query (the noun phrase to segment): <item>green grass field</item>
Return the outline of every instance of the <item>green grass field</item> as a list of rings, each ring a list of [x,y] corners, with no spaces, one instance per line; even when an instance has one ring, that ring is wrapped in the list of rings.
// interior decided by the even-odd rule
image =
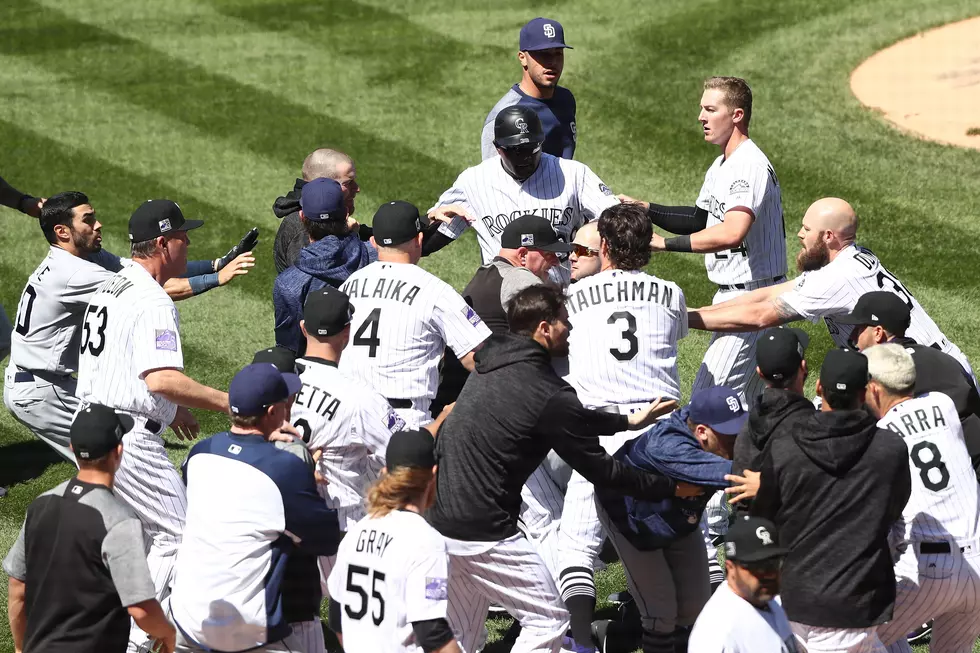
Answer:
[[[862,219],[859,237],[902,279],[947,334],[975,361],[980,361],[976,243],[980,234],[980,153],[921,142],[902,134],[859,105],[848,89],[849,72],[874,51],[910,34],[977,12],[975,0],[661,0],[655,3],[579,0],[560,2],[402,0],[398,1],[194,0],[119,3],[112,0],[6,0],[0,7],[0,173],[19,189],[45,196],[70,188],[87,192],[104,224],[105,247],[124,254],[128,216],[144,198],[168,197],[208,224],[193,234],[192,257],[215,258],[254,225],[263,229],[257,268],[234,285],[179,304],[187,370],[192,377],[222,388],[256,350],[273,344],[271,243],[277,226],[270,204],[291,188],[306,153],[325,144],[349,152],[357,164],[361,187],[357,217],[366,222],[384,200],[407,199],[426,209],[463,169],[479,161],[479,135],[485,113],[517,78],[516,43],[519,26],[537,14],[562,20],[570,44],[563,80],[578,100],[579,159],[589,164],[614,191],[668,203],[691,203],[716,149],[704,143],[696,120],[701,79],[714,73],[747,77],[756,95],[752,136],[770,157],[781,181],[788,234],[795,234],[804,209],[819,196],[840,196],[854,203]],[[33,497],[71,475],[70,466],[52,460],[28,432],[0,410],[0,481],[11,489],[0,502],[0,551],[7,551]],[[37,226],[18,213],[0,208],[0,301],[12,317],[23,283],[47,250]],[[699,256],[657,255],[651,265],[656,274],[679,282],[693,307],[709,303],[712,291]],[[475,241],[469,237],[423,262],[426,267],[461,289],[479,262]],[[705,334],[694,334],[681,345],[682,381],[688,387],[707,346]],[[816,369],[830,343],[824,327],[811,325],[810,369]],[[622,572],[615,566],[600,579],[600,596],[621,588]],[[225,428],[221,415],[198,414],[205,434]],[[7,628],[0,628],[0,652],[13,649]],[[186,454],[183,444],[170,449],[176,462]]]

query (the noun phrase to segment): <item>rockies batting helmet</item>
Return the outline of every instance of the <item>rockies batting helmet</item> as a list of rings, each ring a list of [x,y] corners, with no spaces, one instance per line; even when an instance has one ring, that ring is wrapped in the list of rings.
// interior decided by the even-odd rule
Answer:
[[[505,149],[527,144],[540,144],[544,142],[544,132],[540,119],[531,107],[520,105],[514,105],[504,109],[497,114],[494,125],[494,142],[496,146]]]

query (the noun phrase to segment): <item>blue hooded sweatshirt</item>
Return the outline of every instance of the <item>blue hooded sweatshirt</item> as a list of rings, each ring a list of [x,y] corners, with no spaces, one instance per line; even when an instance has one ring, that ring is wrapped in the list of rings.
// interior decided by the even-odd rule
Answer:
[[[377,251],[368,243],[362,242],[356,232],[343,237],[328,236],[303,248],[295,265],[284,270],[275,280],[273,294],[276,345],[286,348],[301,356],[305,351],[305,342],[299,324],[302,319],[304,305],[307,295],[328,285],[337,288],[354,272],[377,260]]]
[[[660,421],[636,438],[624,444],[613,457],[635,467],[707,488],[723,489],[730,484],[723,477],[731,472],[731,461],[705,451],[686,425],[689,411],[686,407],[675,412],[668,418]],[[596,494],[602,506],[617,529],[639,550],[653,550],[662,548],[697,529],[711,492],[692,498],[673,497],[657,502],[644,501],[603,491],[597,487]]]

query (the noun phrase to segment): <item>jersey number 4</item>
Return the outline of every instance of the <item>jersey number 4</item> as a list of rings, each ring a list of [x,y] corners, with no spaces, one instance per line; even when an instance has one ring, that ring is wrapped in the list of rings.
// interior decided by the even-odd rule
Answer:
[[[107,307],[97,307],[89,305],[87,308],[83,325],[83,329],[80,352],[84,354],[87,351],[94,356],[99,356],[103,351],[105,344],[105,330],[107,326]]]
[[[610,348],[609,351],[613,357],[620,361],[628,361],[633,359],[637,354],[639,350],[639,343],[636,336],[637,324],[635,316],[631,313],[627,311],[618,311],[611,314],[607,320],[607,324],[614,325],[621,321],[625,321],[626,327],[621,333],[621,337],[625,344],[625,349],[622,345],[618,348]]]
[[[910,450],[909,454],[913,463],[919,471],[921,481],[926,488],[935,492],[945,489],[949,484],[950,476],[947,466],[943,463],[939,449],[933,442],[924,441],[918,443]],[[923,452],[929,452],[926,460],[923,456]],[[938,470],[938,474],[932,474],[932,470]]]
[[[369,347],[368,354],[370,358],[376,357],[378,348],[380,347],[381,342],[378,336],[381,308],[374,308],[355,333],[352,342],[353,346],[365,346]]]
[[[348,617],[355,620],[360,620],[367,614],[372,597],[377,606],[371,611],[371,617],[375,626],[380,625],[384,619],[385,611],[385,600],[377,585],[380,580],[382,590],[384,588],[385,574],[381,572],[371,570],[365,567],[350,565],[348,569],[346,587],[347,591],[360,596],[360,603],[358,608],[353,611],[350,604],[345,604],[344,608]],[[369,598],[366,587],[370,577],[371,598]],[[364,576],[363,581],[358,577]]]

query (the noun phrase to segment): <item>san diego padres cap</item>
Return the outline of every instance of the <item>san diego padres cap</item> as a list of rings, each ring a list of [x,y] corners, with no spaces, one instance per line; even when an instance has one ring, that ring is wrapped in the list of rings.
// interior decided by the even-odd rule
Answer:
[[[339,333],[350,324],[354,313],[354,309],[347,295],[342,291],[326,285],[324,288],[309,294],[304,305],[304,326],[307,333],[314,336],[329,337]]]
[[[386,451],[385,458],[386,466],[389,472],[400,467],[429,469],[436,464],[435,451],[435,438],[426,430],[405,430],[394,433],[389,440]]]
[[[132,215],[129,222],[129,241],[136,243],[151,240],[159,236],[174,232],[187,231],[203,226],[204,222],[200,220],[186,220],[178,204],[172,200],[162,199],[146,200]]]
[[[729,528],[725,538],[725,552],[726,558],[738,562],[755,562],[784,556],[789,552],[788,548],[779,546],[778,539],[778,531],[774,523],[767,519],[751,516],[745,516],[736,519]]]
[[[781,381],[791,377],[797,373],[805,356],[805,351],[809,343],[809,336],[800,329],[788,327],[781,327],[768,330],[764,332],[758,342],[756,356],[757,364],[761,373],[764,377],[773,381]]]
[[[556,48],[573,49],[564,42],[564,31],[562,25],[557,21],[549,18],[537,17],[528,22],[521,28],[518,48],[522,51],[532,51]]]
[[[529,249],[541,250],[559,253],[567,253],[572,251],[572,245],[562,242],[558,237],[550,222],[541,216],[527,214],[512,221],[505,227],[501,235],[501,248],[506,249],[517,249],[523,247]]]
[[[690,420],[695,424],[706,425],[721,435],[737,435],[741,428],[748,419],[748,413],[742,404],[737,392],[725,386],[714,386],[699,390],[693,393],[688,407]]]
[[[876,326],[882,326],[890,335],[904,336],[910,324],[910,309],[907,303],[894,293],[886,291],[873,291],[860,296],[850,314],[843,316],[835,316],[834,321],[842,324]]]
[[[428,216],[421,215],[415,205],[405,201],[391,201],[379,207],[372,221],[373,234],[375,241],[379,246],[386,247],[397,246],[410,240],[429,227],[430,223]]]
[[[84,460],[96,460],[106,455],[122,442],[124,434],[134,428],[134,419],[128,415],[98,404],[89,404],[76,415],[70,427],[70,441],[72,450],[77,458]]]
[[[299,376],[293,373],[282,373],[271,363],[255,363],[247,366],[237,373],[232,380],[228,390],[230,409],[234,416],[261,416],[269,406],[284,401],[294,394],[298,393],[302,386]]]

